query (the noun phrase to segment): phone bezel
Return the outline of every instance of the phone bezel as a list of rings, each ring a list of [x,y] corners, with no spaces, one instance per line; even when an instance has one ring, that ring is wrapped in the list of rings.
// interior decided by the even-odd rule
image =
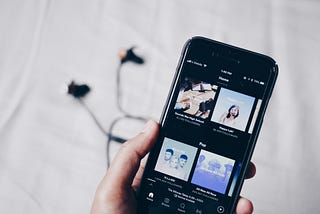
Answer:
[[[233,195],[231,198],[231,206],[227,210],[234,211],[238,200],[240,192],[242,188],[245,176],[246,171],[250,162],[257,140],[262,124],[264,115],[274,87],[278,74],[278,67],[275,61],[271,57],[244,49],[209,39],[203,37],[197,36],[193,37],[186,42],[183,48],[176,70],[174,77],[174,81],[172,83],[169,91],[169,95],[164,106],[162,115],[159,122],[160,126],[160,131],[159,136],[161,136],[164,123],[170,109],[170,105],[173,101],[174,95],[175,90],[178,84],[182,69],[187,55],[191,45],[198,42],[202,43],[206,43],[209,45],[216,45],[220,46],[228,51],[227,55],[231,55],[236,52],[247,55],[265,62],[270,68],[270,76],[266,90],[267,94],[265,94],[264,98],[261,104],[261,109],[257,119],[258,122],[255,124],[250,140],[251,145],[246,152],[244,157],[243,166],[239,174],[239,178],[235,186],[235,190]],[[151,151],[145,168],[145,172],[142,178],[142,183],[145,179],[146,173],[151,170],[154,170],[150,166],[150,156],[156,155],[153,147]],[[241,59],[233,58],[231,56],[231,60],[239,60]],[[140,188],[139,187],[138,194],[139,195]]]

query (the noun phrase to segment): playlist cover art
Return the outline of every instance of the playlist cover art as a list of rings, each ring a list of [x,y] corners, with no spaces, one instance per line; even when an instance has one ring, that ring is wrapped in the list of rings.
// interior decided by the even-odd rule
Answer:
[[[192,167],[192,164],[195,158],[197,148],[193,147],[171,139],[165,137],[158,159],[155,168],[156,171],[187,181]]]
[[[248,121],[254,102],[255,98],[250,96],[246,95],[233,91],[223,88],[221,88],[217,102],[212,116],[211,121],[244,131],[245,131]]]
[[[174,108],[177,111],[183,112],[187,114],[206,119],[209,115],[214,105],[214,98],[217,88],[217,86],[205,82],[192,79],[186,77],[182,82],[180,88],[179,94]]]
[[[196,167],[192,177],[192,183],[220,193],[224,194],[226,190],[231,174],[235,161],[231,159],[203,150],[202,149],[198,158]]]

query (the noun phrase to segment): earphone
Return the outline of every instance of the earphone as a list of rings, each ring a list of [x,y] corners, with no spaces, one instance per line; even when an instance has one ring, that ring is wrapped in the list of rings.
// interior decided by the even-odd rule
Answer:
[[[72,96],[78,100],[87,111],[103,134],[107,136],[106,149],[107,167],[111,166],[110,165],[110,144],[112,140],[119,143],[123,143],[127,140],[119,136],[116,136],[112,134],[113,129],[118,122],[124,119],[129,119],[136,120],[141,122],[145,122],[149,119],[139,116],[133,115],[123,109],[120,101],[122,96],[121,89],[121,78],[120,76],[122,65],[128,62],[132,62],[136,64],[140,64],[140,65],[144,63],[144,59],[140,56],[136,55],[134,51],[135,47],[134,46],[126,50],[119,51],[120,64],[119,65],[116,72],[117,77],[116,92],[116,99],[118,109],[123,115],[113,120],[110,125],[108,131],[105,130],[95,115],[86,104],[83,99],[90,91],[90,87],[86,84],[79,84],[72,80],[68,87],[68,94]]]
[[[119,55],[121,63],[122,64],[129,61],[133,62],[137,64],[142,64],[144,63],[144,59],[141,57],[135,54],[133,50],[134,50],[135,47],[134,46],[130,48],[124,51],[124,50],[119,51]]]

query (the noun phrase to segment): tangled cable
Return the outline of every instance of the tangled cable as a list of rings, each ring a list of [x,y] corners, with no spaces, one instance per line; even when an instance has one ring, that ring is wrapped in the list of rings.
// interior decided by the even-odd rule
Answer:
[[[116,102],[117,110],[121,112],[122,116],[116,118],[112,121],[107,130],[104,128],[90,108],[88,107],[83,99],[90,91],[90,87],[85,84],[78,84],[73,81],[68,85],[68,93],[79,101],[79,102],[89,114],[101,132],[107,137],[106,146],[106,157],[107,167],[109,168],[111,160],[110,155],[110,145],[112,141],[123,143],[128,139],[112,134],[114,128],[116,124],[122,120],[127,119],[137,120],[138,121],[145,122],[149,119],[144,117],[134,115],[125,110],[122,105],[122,97],[121,74],[121,69],[124,63],[129,62],[133,62],[137,64],[143,64],[144,62],[143,58],[135,54],[133,50],[136,47],[133,47],[127,50],[119,52],[120,62],[117,68],[116,73]]]

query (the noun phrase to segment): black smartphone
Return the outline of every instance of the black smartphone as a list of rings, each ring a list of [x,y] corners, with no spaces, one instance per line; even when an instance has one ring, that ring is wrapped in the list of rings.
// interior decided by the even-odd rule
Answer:
[[[198,214],[215,213],[233,213],[237,203],[247,167],[250,161],[261,126],[266,108],[274,87],[278,72],[277,63],[270,57],[201,37],[194,37],[185,44],[169,94],[160,122],[160,133],[155,145],[150,153],[138,193],[138,212],[143,214],[174,213],[194,213]]]

